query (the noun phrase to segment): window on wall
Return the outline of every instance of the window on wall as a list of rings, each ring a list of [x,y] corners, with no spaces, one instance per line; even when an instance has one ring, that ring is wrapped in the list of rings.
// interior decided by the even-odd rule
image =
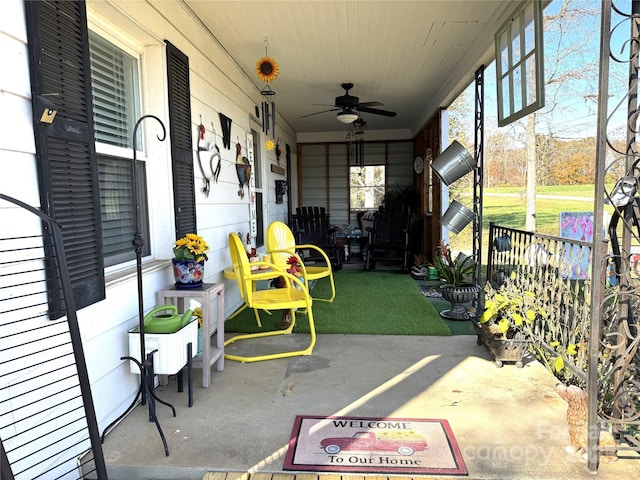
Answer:
[[[496,72],[498,101],[498,125],[502,127],[539,109],[544,107],[544,78],[542,2],[536,1],[530,1],[519,8],[495,35]]]
[[[103,245],[105,261],[105,266],[115,265],[135,258],[132,242],[136,228],[135,223],[131,163],[132,159],[97,154],[102,219]],[[141,218],[140,219],[143,238],[149,239],[147,212],[147,195],[145,166],[144,162],[138,162],[138,203],[140,207]],[[150,250],[146,241],[142,253],[148,255]]]
[[[105,267],[135,259],[132,241],[136,229],[135,214],[135,203],[133,199],[133,148],[131,135],[140,113],[139,63],[137,58],[93,32],[89,32],[89,42],[95,134],[101,206],[104,256]],[[144,159],[138,161],[137,170],[138,202],[143,238],[149,239]],[[136,150],[142,151],[141,128],[135,141]],[[150,251],[146,242],[142,255],[149,255]]]
[[[350,166],[350,209],[353,211],[370,209],[375,208],[382,203],[382,199],[385,193],[385,166],[366,166],[362,167],[356,166]]]
[[[96,142],[109,145],[130,148],[132,143],[131,136],[135,123],[140,114],[139,84],[138,63],[137,59],[93,32],[89,32],[92,90],[94,109],[94,125]],[[136,147],[140,150],[140,138],[136,142]]]

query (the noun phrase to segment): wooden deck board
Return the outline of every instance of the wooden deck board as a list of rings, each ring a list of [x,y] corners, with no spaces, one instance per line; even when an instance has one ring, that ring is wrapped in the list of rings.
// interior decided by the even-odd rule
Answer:
[[[258,473],[255,473],[251,474],[250,479],[253,480],[271,480],[276,476],[270,473],[256,472]]]
[[[203,478],[203,480],[226,480],[227,476],[227,473],[223,472],[206,472]]]
[[[299,474],[296,474],[296,480],[319,480],[319,474],[303,473]]]
[[[295,474],[291,473],[277,473],[273,474],[272,480],[295,480]]]
[[[321,473],[272,473],[258,472],[250,474],[246,472],[208,472],[204,475],[203,480],[423,480],[427,479],[438,480],[448,480],[447,478],[437,477],[414,477],[372,474],[373,475],[358,475],[334,473],[329,473],[325,474]],[[472,479],[466,476],[466,480],[472,480]]]
[[[322,475],[321,476],[321,480],[341,480],[342,478],[343,477],[339,474],[324,474]]]

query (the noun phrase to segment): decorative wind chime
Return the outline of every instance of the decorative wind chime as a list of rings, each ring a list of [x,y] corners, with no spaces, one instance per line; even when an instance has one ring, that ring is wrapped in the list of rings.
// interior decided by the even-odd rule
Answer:
[[[366,121],[360,117],[351,124],[351,129],[346,133],[345,138],[349,145],[349,156],[354,160],[354,165],[363,168],[364,164],[364,128],[366,125]]]
[[[264,41],[265,47],[265,55],[256,62],[256,73],[259,79],[267,84],[260,93],[265,97],[269,97],[274,96],[276,92],[271,89],[269,83],[276,79],[280,71],[276,60],[268,55],[268,41],[266,36]],[[275,140],[276,118],[276,106],[274,101],[269,102],[265,99],[262,103],[262,128],[264,133],[268,136],[271,129],[272,139],[268,139],[265,143],[265,148],[270,151],[276,148]]]

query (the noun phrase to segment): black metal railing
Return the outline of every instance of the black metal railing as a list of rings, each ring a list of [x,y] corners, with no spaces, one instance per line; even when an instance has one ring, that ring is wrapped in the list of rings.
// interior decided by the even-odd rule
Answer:
[[[508,277],[522,290],[534,292],[539,303],[544,306],[547,315],[538,322],[531,325],[530,330],[537,358],[553,371],[559,356],[567,369],[555,373],[562,380],[585,388],[587,348],[577,348],[587,344],[589,331],[591,282],[591,251],[593,247],[590,242],[572,240],[499,226],[491,223],[489,237],[490,252],[488,258],[487,280],[497,289]],[[578,354],[571,354],[575,349]]]
[[[630,290],[628,283],[623,292],[613,273],[612,255],[606,253],[607,243],[600,243],[605,260],[602,265],[594,266],[591,262],[594,245],[589,242],[545,235],[490,224],[487,280],[496,289],[508,278],[524,291],[534,292],[539,303],[543,305],[547,315],[530,326],[528,333],[537,359],[541,362],[564,383],[578,385],[598,399],[598,418],[589,420],[589,431],[599,431],[602,425],[609,427],[620,444],[619,450],[640,450],[640,383],[638,379],[640,352],[640,336],[633,320],[640,317],[640,278],[631,279],[636,286]],[[596,308],[602,318],[599,338],[592,338],[591,320]],[[589,345],[594,341],[599,344],[598,363],[589,365]],[[603,295],[597,302],[592,302],[592,290],[595,282],[601,282]],[[597,383],[591,384],[587,381],[590,368],[597,371]],[[629,318],[621,314],[621,302],[627,302]]]

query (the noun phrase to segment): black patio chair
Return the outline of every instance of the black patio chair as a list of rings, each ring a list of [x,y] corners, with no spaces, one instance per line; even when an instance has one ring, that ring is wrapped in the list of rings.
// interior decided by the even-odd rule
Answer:
[[[373,227],[367,227],[368,242],[365,248],[364,263],[364,270],[370,270],[375,267],[375,263],[379,260],[392,263],[401,263],[403,272],[408,270],[410,253],[410,241],[411,211],[406,207],[391,210],[381,207],[374,215]]]
[[[309,244],[314,245],[323,250],[331,261],[331,265],[334,270],[338,270],[342,268],[342,262],[336,240],[336,233],[339,227],[331,227],[329,220],[330,216],[324,207],[296,207],[296,214],[292,216],[292,231],[295,235],[297,244]],[[305,251],[304,261],[307,263],[312,262],[320,262],[324,263],[324,259],[319,256],[315,258],[313,250]]]

